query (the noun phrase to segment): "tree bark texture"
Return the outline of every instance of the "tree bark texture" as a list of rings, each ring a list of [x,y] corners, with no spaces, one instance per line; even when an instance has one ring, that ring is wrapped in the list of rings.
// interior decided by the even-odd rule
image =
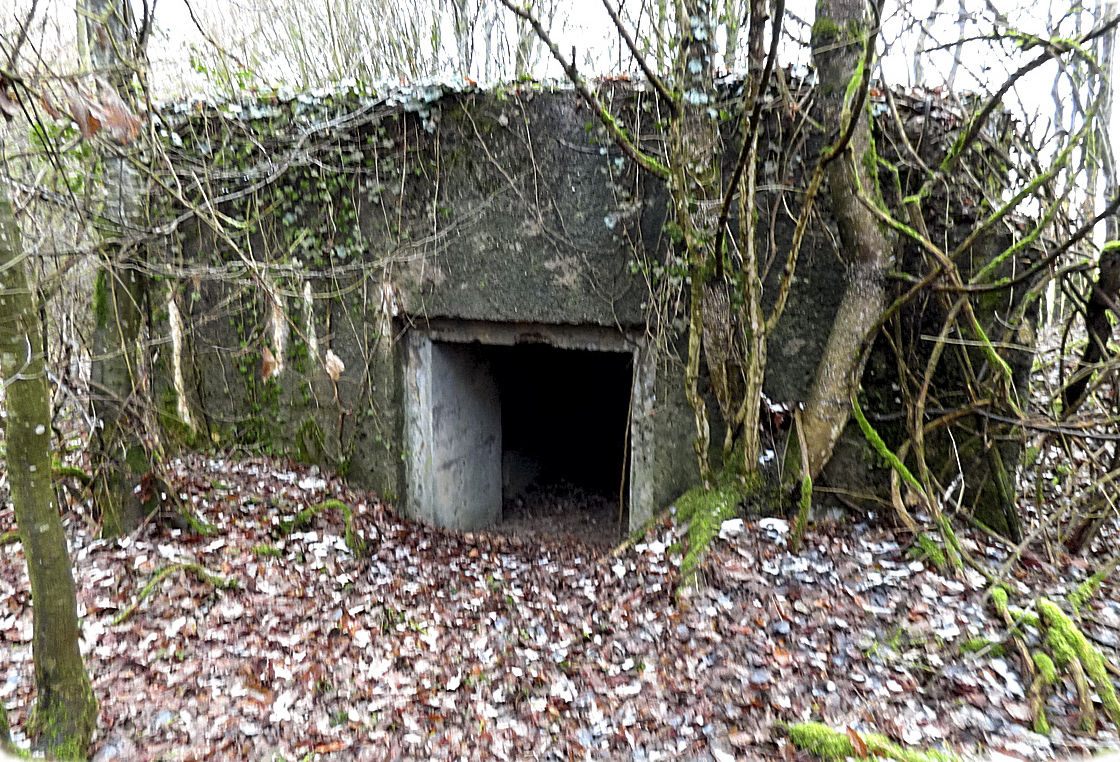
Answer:
[[[7,415],[6,432],[7,461],[13,507],[28,568],[33,604],[33,649],[37,697],[28,729],[42,747],[59,756],[84,758],[95,726],[98,707],[79,651],[75,588],[66,540],[55,499],[51,476],[49,397],[42,346],[42,333],[33,295],[27,281],[20,236],[10,201],[0,186],[0,369],[5,383]]]
[[[683,0],[678,5],[678,24],[680,28],[680,43],[677,65],[677,80],[682,90],[678,116],[673,122],[670,139],[670,188],[676,221],[682,231],[691,281],[689,339],[686,373],[686,396],[694,411],[697,428],[696,448],[703,482],[710,485],[713,475],[710,460],[710,431],[706,404],[699,390],[701,346],[709,360],[709,373],[715,386],[726,375],[725,366],[718,358],[725,358],[730,331],[728,309],[720,309],[719,291],[725,284],[716,284],[716,297],[711,294],[708,284],[719,204],[721,198],[718,167],[719,143],[716,119],[712,116],[714,88],[712,74],[713,35],[711,0]],[[711,314],[705,314],[705,307],[713,307]]]
[[[763,289],[757,245],[758,212],[756,207],[757,191],[757,166],[759,131],[745,120],[743,124],[746,156],[746,165],[739,194],[740,254],[742,258],[742,307],[740,316],[742,394],[734,422],[728,422],[728,434],[725,444],[725,460],[730,457],[732,431],[742,430],[742,468],[744,475],[758,472],[760,452],[760,415],[768,347],[768,334],[763,306]],[[761,98],[762,88],[766,87],[764,29],[769,7],[769,0],[749,0],[750,18],[748,30],[748,70],[746,91],[752,102],[745,104],[744,114],[750,113],[754,99]],[[777,35],[779,27],[772,23],[772,35]]]
[[[815,479],[828,460],[849,418],[851,395],[859,388],[861,345],[882,311],[885,297],[883,270],[889,262],[895,239],[859,201],[859,189],[878,200],[877,159],[865,107],[850,117],[858,121],[846,151],[828,165],[827,174],[832,211],[836,219],[848,275],[845,292],[811,387],[802,419],[808,451],[809,475]],[[842,125],[850,86],[858,76],[869,27],[865,0],[818,0],[812,36],[813,61],[820,78],[819,90],[824,125]]]
[[[91,375],[91,393],[93,410],[98,426],[90,445],[94,476],[93,497],[102,517],[104,536],[124,535],[139,526],[146,512],[136,489],[141,477],[150,470],[148,450],[141,439],[141,412],[147,407],[140,369],[144,350],[142,339],[145,314],[147,285],[138,248],[129,244],[130,233],[141,216],[140,199],[147,196],[133,166],[122,155],[105,155],[103,162],[107,200],[105,214],[110,222],[105,233],[117,241],[107,246],[107,257],[97,277],[94,298],[95,321]],[[77,0],[79,28],[86,30],[80,37],[88,38],[90,66],[120,91],[120,96],[127,101],[126,85],[131,81],[129,66],[134,55],[132,40],[130,4],[121,0]]]

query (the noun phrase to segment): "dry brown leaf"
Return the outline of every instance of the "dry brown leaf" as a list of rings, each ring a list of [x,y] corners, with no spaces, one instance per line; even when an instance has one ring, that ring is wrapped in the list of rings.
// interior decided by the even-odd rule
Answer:
[[[2,113],[6,120],[12,120],[19,112],[19,107],[15,97],[14,92],[8,92],[13,83],[6,77],[0,75],[0,113]]]
[[[279,365],[275,357],[268,346],[262,346],[262,379],[266,381],[279,373]]]
[[[79,90],[76,84],[64,81],[60,84],[70,109],[71,116],[78,126],[83,138],[90,139],[101,129],[101,122],[93,112],[93,106],[91,100]]]
[[[337,383],[342,373],[345,369],[344,363],[332,350],[328,349],[325,355],[324,366],[328,374],[332,380]]]
[[[44,89],[40,96],[40,105],[52,119],[57,120],[63,116],[62,112],[56,107],[52,100],[48,91]]]
[[[98,115],[104,126],[115,140],[123,144],[131,142],[138,134],[142,123],[140,119],[135,116],[114,88],[102,79],[97,78],[99,101]]]
[[[338,740],[317,745],[314,747],[314,751],[319,754],[326,754],[341,751],[348,748],[348,743]]]
[[[856,731],[849,727],[845,731],[850,741],[857,756],[865,759],[868,755],[868,748],[866,743]]]

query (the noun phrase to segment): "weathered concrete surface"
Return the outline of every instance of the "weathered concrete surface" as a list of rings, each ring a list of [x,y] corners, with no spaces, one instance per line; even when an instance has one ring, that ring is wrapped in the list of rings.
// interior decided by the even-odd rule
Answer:
[[[503,322],[634,327],[646,325],[646,309],[641,305],[647,293],[643,279],[632,274],[633,252],[627,237],[642,206],[623,186],[633,171],[615,162],[618,151],[601,146],[586,126],[593,117],[570,94],[526,92],[501,99],[480,96],[455,98],[442,105],[436,155],[432,156],[438,181],[425,190],[424,205],[435,210],[434,233],[417,246],[423,252],[393,270],[401,311],[414,316]],[[372,241],[385,234],[382,210],[376,206],[363,209],[360,223]]]
[[[501,407],[494,378],[484,362],[466,346],[432,341],[430,349],[431,361],[427,368],[417,368],[418,373],[429,373],[431,430],[421,432],[419,447],[431,450],[419,453],[425,460],[429,460],[434,489],[426,492],[417,490],[417,497],[431,495],[431,501],[420,502],[409,492],[408,509],[414,516],[453,529],[472,530],[484,528],[500,521],[502,502],[502,448]]]
[[[481,367],[457,366],[432,352],[432,342],[512,346],[523,340],[576,349],[629,353],[633,359],[629,437],[630,527],[635,527],[697,481],[694,421],[683,391],[683,324],[661,314],[651,319],[655,291],[668,303],[685,291],[672,278],[665,187],[637,171],[601,135],[594,117],[571,92],[529,88],[496,94],[442,93],[425,102],[421,111],[368,103],[361,113],[377,115],[353,124],[335,119],[311,159],[301,158],[299,183],[268,202],[276,210],[254,227],[237,257],[204,227],[182,228],[182,261],[203,264],[168,289],[185,319],[183,381],[201,437],[219,445],[247,444],[334,466],[418,517],[455,526],[473,526],[492,513],[493,492],[501,489],[501,452],[478,440],[494,488],[457,470],[472,432],[490,403],[473,385]],[[805,239],[786,311],[770,339],[765,391],[776,402],[804,400],[847,280],[832,220],[822,204]],[[799,205],[787,185],[802,182],[825,138],[810,129],[804,145],[782,146],[783,136],[800,129],[786,109],[767,111],[758,208],[767,310],[772,306]],[[882,475],[861,436],[853,430],[823,480],[825,486],[880,488]],[[869,415],[892,416],[891,355],[880,353],[868,363]],[[924,302],[910,318],[916,336],[939,326]],[[261,355],[267,345],[283,366],[274,378],[261,378]],[[291,105],[290,133],[308,135],[314,126]],[[212,154],[221,130],[209,124],[197,131]],[[435,405],[448,432],[438,466]],[[326,373],[328,351],[346,366],[336,383]],[[882,434],[896,447],[906,431],[884,422]],[[163,357],[156,388],[166,398],[170,374]],[[714,444],[723,441],[716,405],[710,400]],[[437,507],[455,505],[455,490],[472,495],[472,508]],[[437,391],[435,378],[456,379],[450,398]],[[624,111],[645,96],[632,90],[622,95]],[[474,412],[447,409],[456,393]],[[735,136],[728,136],[727,168],[735,161]],[[339,103],[336,116],[354,113],[353,105]],[[163,410],[175,410],[178,400],[161,398]]]

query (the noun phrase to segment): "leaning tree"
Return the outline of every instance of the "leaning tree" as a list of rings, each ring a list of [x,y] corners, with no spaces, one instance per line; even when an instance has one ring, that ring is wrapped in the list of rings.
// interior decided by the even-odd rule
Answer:
[[[1085,193],[1077,189],[1098,153],[1106,78],[1095,62],[1094,47],[1115,25],[1108,19],[1066,35],[1069,18],[1097,20],[1081,10],[1060,17],[1047,36],[1021,31],[990,5],[990,26],[973,36],[993,55],[1000,40],[1015,40],[1015,50],[1000,59],[1003,81],[978,83],[991,93],[962,100],[931,91],[904,114],[880,82],[880,31],[888,27],[884,5],[854,0],[819,0],[808,37],[817,85],[805,100],[775,97],[789,82],[775,74],[784,25],[800,23],[779,0],[754,0],[745,11],[746,79],[730,120],[717,88],[717,31],[736,45],[740,24],[708,0],[642,4],[630,25],[611,0],[603,0],[604,11],[667,116],[652,126],[611,111],[568,53],[557,44],[527,5],[501,0],[510,12],[531,25],[611,138],[634,164],[666,184],[670,200],[670,237],[686,269],[688,320],[684,383],[696,420],[696,452],[704,488],[717,499],[690,501],[708,514],[695,524],[711,531],[721,514],[759,484],[760,414],[768,343],[787,305],[806,234],[824,218],[844,267],[843,294],[809,390],[794,417],[784,460],[783,489],[800,503],[803,524],[814,486],[855,414],[868,446],[892,469],[891,501],[901,519],[917,530],[913,512],[931,516],[949,541],[949,561],[959,562],[942,506],[970,507],[988,525],[1018,538],[1014,475],[1024,423],[1037,308],[1056,264],[1083,243],[1103,215],[1066,213]],[[775,174],[760,161],[760,129],[779,104],[792,111],[810,105],[800,126],[817,137],[820,151],[800,178],[780,177],[779,185],[797,182],[798,192],[780,200],[795,222],[787,247],[760,257],[760,218],[767,214],[759,184]],[[1080,106],[1074,115],[1048,131],[1035,122],[1015,125],[1003,106],[1004,99],[1037,70],[1049,65]],[[889,401],[865,412],[858,400],[865,367],[876,346],[894,355]],[[965,36],[941,45],[933,18],[915,21],[923,50],[951,52],[955,81]],[[713,427],[701,381],[705,369],[725,436],[718,451],[711,444]],[[724,140],[737,144],[738,160],[730,168],[719,163]],[[781,276],[764,281],[775,256]],[[894,8],[891,24],[906,13]]]

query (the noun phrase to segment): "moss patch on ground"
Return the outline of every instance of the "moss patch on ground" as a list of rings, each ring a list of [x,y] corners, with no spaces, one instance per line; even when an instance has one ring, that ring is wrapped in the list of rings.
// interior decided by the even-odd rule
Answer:
[[[790,741],[799,749],[806,751],[827,762],[839,761],[851,757],[858,758],[877,757],[891,759],[901,762],[959,762],[959,758],[954,755],[936,750],[917,751],[901,747],[880,734],[858,734],[853,731],[842,733],[820,723],[806,722],[786,726]],[[859,744],[866,748],[856,748]]]
[[[695,577],[701,560],[712,540],[718,536],[722,522],[740,515],[740,507],[752,493],[751,489],[733,476],[722,480],[713,489],[707,490],[700,486],[692,488],[675,502],[678,522],[689,524],[681,569],[682,582],[689,585]]]

